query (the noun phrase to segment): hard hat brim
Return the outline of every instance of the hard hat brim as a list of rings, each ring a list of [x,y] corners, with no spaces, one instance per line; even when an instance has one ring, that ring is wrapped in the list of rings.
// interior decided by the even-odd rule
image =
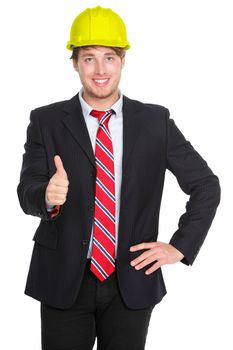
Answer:
[[[73,47],[78,47],[93,46],[97,46],[114,47],[118,47],[127,50],[130,48],[130,45],[128,41],[125,45],[126,46],[122,46],[122,44],[118,44],[120,43],[116,41],[115,43],[111,41],[111,43],[107,42],[108,41],[103,42],[103,40],[98,41],[96,40],[92,42],[90,41],[86,42],[88,43],[83,42],[82,45],[69,41],[68,42],[66,46],[66,47],[68,50],[72,50]]]

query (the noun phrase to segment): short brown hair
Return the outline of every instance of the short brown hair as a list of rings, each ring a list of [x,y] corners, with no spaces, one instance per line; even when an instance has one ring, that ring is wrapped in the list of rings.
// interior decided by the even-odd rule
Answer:
[[[72,49],[72,54],[70,58],[71,59],[77,60],[78,58],[79,49],[82,48],[84,49],[91,46],[84,46],[80,47],[73,46]],[[126,52],[123,48],[115,47],[111,47],[111,49],[115,51],[115,52],[121,59],[125,57]],[[94,47],[97,45],[93,45],[92,47]]]

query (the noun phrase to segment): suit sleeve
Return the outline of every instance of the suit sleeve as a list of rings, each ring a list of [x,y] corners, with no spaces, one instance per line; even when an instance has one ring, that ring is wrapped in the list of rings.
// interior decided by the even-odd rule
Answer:
[[[180,218],[178,224],[178,229],[173,235],[170,241],[171,244],[184,254],[184,258],[182,262],[188,265],[192,265],[202,245],[210,227],[220,200],[220,187],[218,178],[209,167],[207,163],[193,147],[189,141],[187,141],[172,119],[169,118],[169,112],[167,109],[167,167],[175,176],[181,188],[186,194],[190,196],[186,206],[186,211]]]
[[[55,211],[48,213],[45,200],[45,193],[49,180],[47,156],[41,133],[38,116],[35,111],[32,111],[30,115],[30,123],[27,129],[27,139],[24,146],[25,152],[23,155],[23,162],[20,177],[20,181],[17,188],[17,191],[20,204],[24,212],[31,215],[39,217],[43,220],[51,220],[58,216],[58,211],[56,211],[56,215],[54,215]]]

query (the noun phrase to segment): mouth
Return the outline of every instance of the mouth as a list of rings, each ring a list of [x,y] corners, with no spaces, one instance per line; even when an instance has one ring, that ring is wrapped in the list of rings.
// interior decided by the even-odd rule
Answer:
[[[107,85],[109,81],[109,78],[105,78],[107,79],[93,79],[93,81],[96,86],[103,87]]]

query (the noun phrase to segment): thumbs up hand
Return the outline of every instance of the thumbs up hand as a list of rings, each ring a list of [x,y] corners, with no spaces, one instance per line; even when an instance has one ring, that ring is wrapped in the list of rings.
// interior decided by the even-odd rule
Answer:
[[[54,160],[56,168],[56,172],[51,178],[46,189],[46,199],[49,205],[61,205],[65,203],[68,190],[69,181],[68,180],[67,174],[63,166],[62,160],[61,160],[60,156],[56,155],[54,158]]]

